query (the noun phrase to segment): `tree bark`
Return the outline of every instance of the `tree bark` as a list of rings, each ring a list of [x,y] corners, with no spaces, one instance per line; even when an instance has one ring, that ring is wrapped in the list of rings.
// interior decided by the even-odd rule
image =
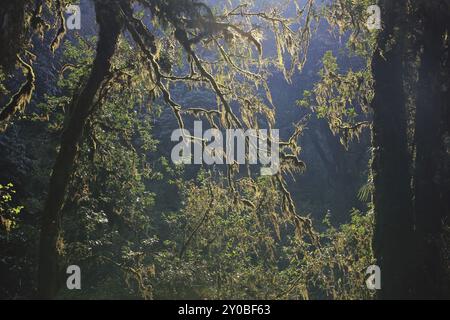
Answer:
[[[67,189],[73,169],[84,127],[89,116],[96,96],[110,70],[111,62],[122,27],[122,21],[118,4],[114,1],[96,0],[95,5],[97,20],[99,27],[99,37],[96,55],[88,81],[77,98],[74,102],[70,119],[61,137],[61,146],[53,170],[50,182],[48,195],[43,212],[40,241],[38,287],[38,297],[42,299],[53,299],[58,292],[61,278],[61,269],[59,263],[61,236],[61,215]]]
[[[404,299],[412,296],[413,286],[411,278],[413,271],[413,219],[411,189],[410,162],[410,155],[408,149],[406,103],[403,83],[404,79],[403,73],[404,41],[406,34],[405,22],[406,16],[406,1],[380,0],[384,27],[378,38],[378,46],[373,57],[372,66],[375,84],[375,94],[372,105],[374,115],[372,136],[373,142],[373,158],[372,167],[375,190],[373,200],[375,215],[375,230],[373,246],[378,265],[381,269],[381,290],[378,296],[382,299]]]
[[[0,7],[0,43],[2,44],[0,47],[0,67],[2,67],[8,72],[14,69],[15,64],[17,60],[17,56],[20,52],[24,43],[25,23],[25,0],[3,0]]]
[[[416,148],[414,187],[416,229],[418,244],[418,268],[416,277],[418,298],[429,299],[445,298],[444,282],[445,283],[444,261],[442,261],[442,242],[443,227],[445,220],[448,196],[445,192],[445,172],[446,150],[444,138],[447,130],[444,117],[448,102],[446,98],[443,84],[448,76],[449,70],[444,68],[446,21],[449,8],[441,7],[445,3],[442,1],[421,1],[418,10],[419,17],[423,27],[420,41],[423,48],[419,72],[418,93],[416,107],[415,150]]]

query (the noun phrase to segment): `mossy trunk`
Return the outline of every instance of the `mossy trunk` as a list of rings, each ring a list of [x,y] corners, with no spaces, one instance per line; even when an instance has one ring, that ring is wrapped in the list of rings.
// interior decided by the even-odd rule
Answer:
[[[61,140],[61,146],[53,170],[50,182],[49,190],[42,217],[39,260],[38,298],[47,299],[54,298],[59,289],[62,269],[59,263],[61,236],[61,212],[72,173],[84,127],[89,116],[97,94],[110,71],[111,60],[115,52],[117,41],[122,29],[122,25],[119,8],[115,1],[96,0],[95,4],[97,20],[99,27],[99,38],[97,46],[97,51],[89,79],[73,104],[70,119],[64,129]]]

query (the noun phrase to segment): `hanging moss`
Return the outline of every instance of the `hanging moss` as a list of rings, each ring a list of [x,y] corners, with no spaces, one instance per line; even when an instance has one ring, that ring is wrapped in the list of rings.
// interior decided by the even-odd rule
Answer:
[[[23,112],[26,106],[31,100],[35,87],[35,82],[36,78],[33,69],[30,64],[24,62],[18,55],[17,58],[27,73],[26,80],[17,93],[13,95],[10,101],[4,109],[0,113],[0,132],[4,131],[7,127],[7,123],[15,114],[19,112]]]

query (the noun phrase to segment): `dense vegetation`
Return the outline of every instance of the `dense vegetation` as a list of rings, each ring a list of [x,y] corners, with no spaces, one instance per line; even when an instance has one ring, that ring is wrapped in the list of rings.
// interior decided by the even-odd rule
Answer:
[[[81,0],[82,30],[66,30],[65,6],[76,1],[4,0],[0,10],[0,118],[0,299],[105,299],[337,299],[450,298],[450,174],[449,53],[450,1],[396,1],[384,0],[295,1]],[[201,120],[207,129],[281,129],[280,171],[272,176],[261,176],[259,168],[248,165],[182,165],[171,162],[172,130],[192,128],[194,120]],[[65,283],[67,266],[78,265],[82,271],[82,290],[67,290]],[[366,268],[377,264],[382,269],[382,288],[377,292],[366,287]],[[382,29],[369,31],[367,7],[377,4],[381,7]]]

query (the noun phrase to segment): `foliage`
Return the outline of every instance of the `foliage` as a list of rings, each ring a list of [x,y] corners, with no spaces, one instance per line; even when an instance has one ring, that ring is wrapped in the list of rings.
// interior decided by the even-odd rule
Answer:
[[[301,149],[297,142],[306,125],[299,123],[294,125],[294,133],[282,144],[282,173],[270,178],[255,178],[253,174],[245,175],[235,165],[223,170],[195,172],[191,180],[181,168],[168,164],[154,135],[155,114],[160,114],[160,106],[170,107],[180,128],[191,118],[205,119],[213,128],[271,128],[275,126],[276,110],[269,84],[271,74],[280,71],[288,82],[305,64],[314,24],[320,18],[312,1],[305,1],[300,7],[295,0],[267,7],[256,1],[222,3],[216,9],[195,1],[164,0],[150,1],[140,0],[141,12],[133,11],[126,0],[120,3],[126,30],[118,42],[110,73],[102,83],[84,130],[63,210],[62,228],[63,234],[59,246],[62,266],[76,264],[83,269],[83,292],[60,291],[58,298],[222,299],[359,299],[371,297],[364,286],[364,270],[373,260],[370,245],[372,233],[372,215],[354,211],[351,223],[335,229],[330,223],[322,234],[313,229],[312,220],[298,214],[284,176],[304,171],[305,165],[299,158]],[[61,57],[57,84],[15,126],[31,126],[27,145],[34,160],[30,176],[30,196],[25,196],[32,214],[39,213],[53,162],[59,148],[58,139],[71,119],[74,103],[91,70],[97,39],[80,36],[60,44],[65,51]],[[320,82],[305,97],[314,96],[318,105],[312,109],[329,122],[337,134],[359,124],[357,112],[363,113],[371,96],[369,70],[340,74],[336,58],[329,52],[324,56]],[[0,202],[0,215],[12,228],[14,220],[11,213],[18,213],[23,208],[11,206],[12,185],[0,188],[6,196]],[[38,229],[33,221],[15,226],[30,238],[13,243],[37,242]],[[50,45],[53,52],[58,47],[65,30],[58,30]],[[34,17],[38,33],[45,32],[45,21],[36,13]],[[16,261],[31,274],[35,271],[30,262]],[[262,50],[270,40],[275,44],[274,52]],[[294,6],[296,14],[286,17],[288,5]],[[183,99],[187,91],[196,98]],[[32,254],[20,248],[26,258]],[[7,270],[16,268],[8,263]],[[7,297],[16,295],[2,292]]]
[[[323,16],[334,29],[333,30],[342,36],[346,36],[347,40],[346,44],[351,53],[361,56],[370,61],[372,57],[373,51],[376,45],[378,30],[368,30],[367,23],[369,17],[368,8],[376,3],[371,0],[340,0],[338,1],[326,1],[324,8]]]
[[[152,274],[152,267],[147,264],[148,256],[147,251],[156,240],[152,226],[151,210],[154,205],[154,195],[148,188],[149,182],[159,180],[158,173],[153,171],[147,155],[155,151],[157,143],[152,136],[152,115],[145,105],[151,98],[149,87],[141,80],[146,77],[141,71],[139,61],[125,41],[121,40],[113,65],[114,72],[105,84],[85,131],[84,142],[78,158],[76,168],[69,192],[72,196],[65,203],[65,229],[64,260],[71,263],[77,262],[85,271],[93,274],[87,281],[93,289],[87,292],[82,296],[103,297],[106,289],[113,297],[129,298],[134,297],[152,298],[151,292],[147,278]],[[86,76],[89,68],[66,68],[66,76],[60,81],[60,85],[69,95],[76,94],[77,86]],[[91,59],[92,52],[67,43],[66,59],[69,64],[82,66]],[[70,110],[70,103],[65,115],[56,118],[49,128],[53,130],[60,130]],[[70,102],[70,97],[47,97],[55,106]],[[67,298],[75,296],[68,292],[62,292],[61,297]],[[105,271],[97,278],[99,268]]]
[[[12,183],[9,183],[5,185],[0,184],[0,225],[3,227],[7,234],[13,229],[17,228],[17,223],[18,221],[17,217],[20,213],[24,206],[16,206],[12,205],[13,199],[13,195],[17,192],[12,188],[14,187]]]
[[[299,243],[295,241],[295,245],[290,246],[285,249],[291,258],[290,262],[292,266],[286,271],[287,279],[297,279],[283,297],[296,298],[300,297],[295,292],[304,292],[303,287],[307,288],[308,298],[319,299],[347,300],[360,299],[373,299],[375,294],[367,289],[365,283],[365,269],[374,263],[374,259],[371,246],[371,241],[373,234],[373,213],[363,214],[355,209],[351,214],[351,223],[342,225],[336,229],[327,220],[323,221],[329,228],[322,233],[319,247],[314,247],[305,242]]]
[[[373,298],[365,286],[365,268],[374,262],[371,250],[372,224],[372,215],[363,215],[357,211],[352,212],[352,222],[337,229],[328,224],[328,229],[320,235],[320,245],[298,239],[293,232],[295,228],[286,220],[280,220],[279,194],[271,188],[269,180],[263,179],[254,184],[245,179],[240,182],[241,191],[253,199],[254,209],[242,203],[225,200],[233,196],[228,188],[217,183],[222,178],[204,174],[196,181],[187,183],[183,208],[178,212],[167,214],[166,221],[172,234],[176,236],[164,241],[164,249],[156,254],[156,274],[153,287],[157,298],[199,299],[359,299]]]
[[[18,199],[14,185],[11,183],[4,185],[0,184],[0,269],[2,274],[7,274],[8,277],[0,277],[0,297],[10,299],[23,297],[29,293],[29,289],[33,286],[33,275],[29,273],[33,264],[33,253],[31,249],[31,242],[28,241],[34,236],[33,229],[29,228],[24,221],[23,215],[24,207],[18,204]],[[17,279],[20,279],[20,284],[16,283]]]
[[[327,1],[323,9],[323,16],[330,25],[331,32],[337,32],[339,36],[344,38],[347,48],[339,53],[348,57],[356,56],[362,65],[357,72],[339,62],[333,51],[327,51],[322,60],[322,68],[319,73],[320,80],[314,86],[313,91],[304,91],[302,99],[297,102],[301,107],[309,107],[318,117],[326,120],[332,132],[340,138],[343,145],[348,148],[351,141],[360,137],[363,129],[368,127],[370,123],[370,117],[369,106],[374,96],[371,61],[376,43],[377,30],[372,31],[367,28],[368,15],[367,8],[374,4],[370,1],[362,0]]]
[[[340,72],[336,57],[334,57],[332,52],[328,51],[324,56],[322,61],[323,66],[319,73],[320,79],[315,85],[312,92],[308,91],[304,92],[304,98],[298,102],[300,106],[305,106],[310,107],[319,119],[325,119],[333,133],[340,136],[342,144],[348,148],[350,142],[355,138],[359,138],[361,131],[369,125],[368,116],[370,103],[373,97],[373,86],[371,73],[369,68],[358,71],[349,70],[343,73]]]

